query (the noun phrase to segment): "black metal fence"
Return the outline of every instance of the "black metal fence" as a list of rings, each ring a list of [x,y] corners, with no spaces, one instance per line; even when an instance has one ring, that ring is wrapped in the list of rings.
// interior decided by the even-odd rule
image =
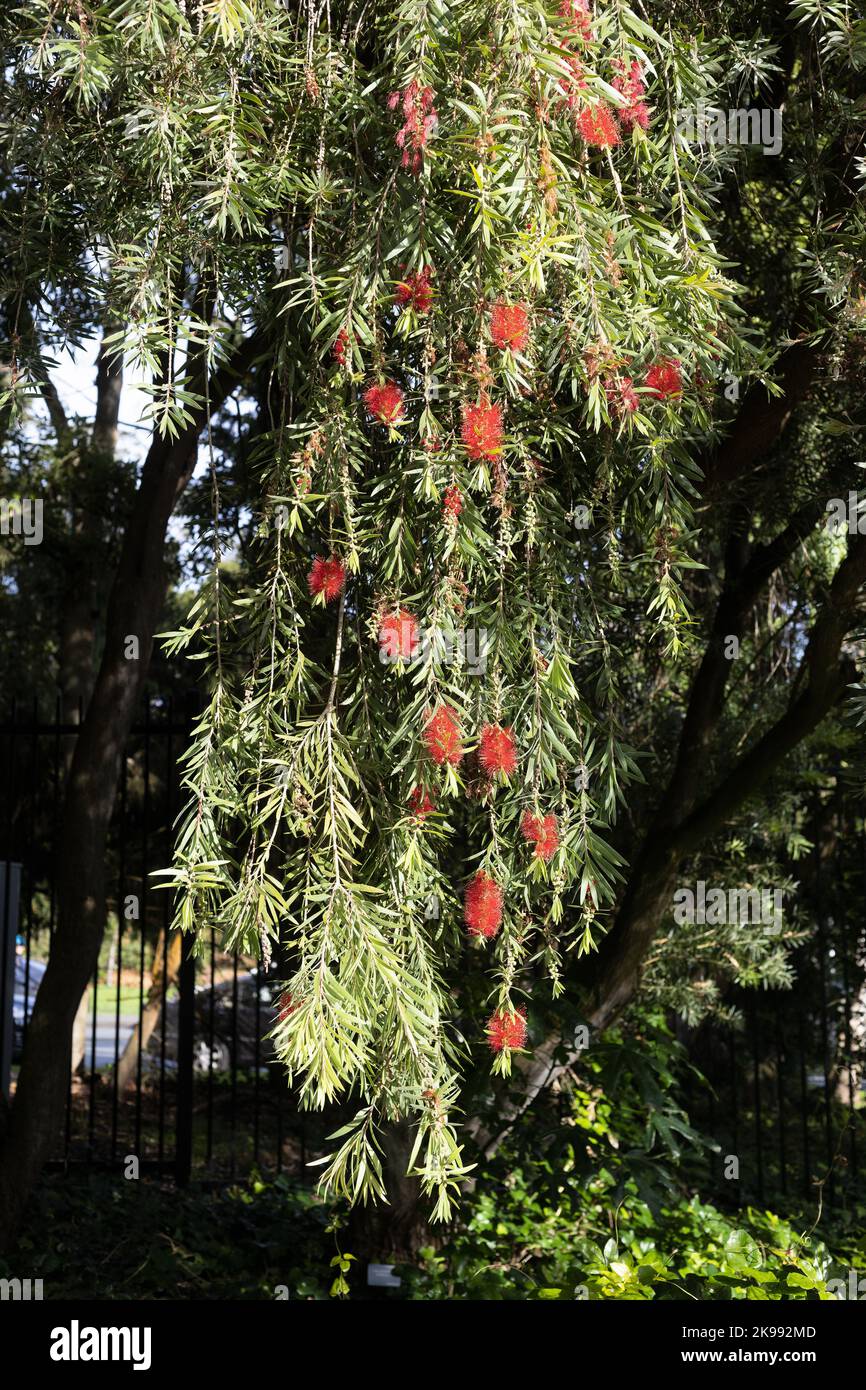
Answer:
[[[213,937],[204,957],[195,962],[170,932],[170,893],[158,889],[152,874],[171,862],[172,826],[180,805],[178,759],[188,736],[194,706],[152,698],[134,729],[125,756],[107,857],[108,915],[100,961],[80,1011],[63,1133],[58,1138],[55,1163],[121,1164],[132,1154],[142,1167],[222,1181],[252,1170],[302,1173],[309,1158],[320,1152],[325,1122],[298,1110],[266,1040],[275,1008],[278,965],[265,974],[254,960],[225,956]],[[866,865],[863,828],[838,797],[830,816],[829,848],[801,862],[798,899],[813,925],[798,952],[795,991],[741,991],[741,1027],[705,1027],[685,1039],[704,1080],[688,1085],[684,1099],[694,1126],[718,1144],[699,1173],[701,1190],[717,1198],[766,1202],[817,1196],[827,1203],[847,1203],[866,1159],[863,1099],[866,1070],[866,924],[862,911]],[[8,1017],[10,980],[14,974],[13,1076],[57,919],[54,870],[64,776],[77,732],[76,724],[19,705],[0,726],[0,868],[0,961],[12,962],[8,980],[0,968],[0,1018]],[[17,863],[20,867],[19,919],[13,923]]]
[[[183,1183],[191,1177],[225,1179],[253,1169],[304,1171],[308,1142],[319,1132],[314,1118],[298,1112],[265,1038],[273,1020],[277,966],[265,974],[255,960],[223,955],[214,937],[197,962],[170,928],[171,897],[151,875],[171,863],[172,828],[180,803],[178,759],[188,736],[195,704],[150,699],[126,749],[108,850],[106,931],[100,959],[77,1019],[63,1135],[59,1136],[53,1163],[119,1164],[134,1155],[141,1169],[166,1170]],[[0,726],[0,862],[7,870],[0,885],[0,960],[11,963],[7,979],[0,969],[0,1018],[12,1017],[11,1066],[13,1080],[57,920],[54,870],[64,776],[77,733],[77,724],[17,706]],[[13,919],[12,885],[20,878],[18,920]]]
[[[857,797],[846,798],[841,791],[816,803],[812,823],[813,851],[796,865],[798,922],[804,938],[793,954],[795,982],[792,989],[737,989],[728,998],[741,1015],[736,1027],[707,1026],[686,1039],[689,1051],[703,1079],[689,1084],[684,1100],[694,1126],[719,1146],[709,1157],[703,1185],[735,1202],[790,1203],[844,1207],[863,1195],[863,1169],[866,1162],[866,887],[866,845],[862,816],[855,813]]]

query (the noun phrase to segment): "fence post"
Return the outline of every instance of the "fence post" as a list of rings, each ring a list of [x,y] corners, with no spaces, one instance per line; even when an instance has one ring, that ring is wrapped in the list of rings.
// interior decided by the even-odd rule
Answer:
[[[15,969],[15,945],[18,925],[21,865],[5,860],[0,863],[0,966],[0,1090],[8,1100],[11,1083],[11,1069],[13,1046],[13,1024]]]
[[[192,1165],[193,1094],[193,1070],[195,1011],[195,961],[192,951],[193,941],[183,941],[178,978],[179,992],[178,1018],[177,1093],[175,1179],[178,1186],[185,1186],[189,1182]]]
[[[193,939],[181,941],[181,959],[178,975],[179,999],[178,1007],[177,1100],[176,1123],[175,1179],[178,1186],[186,1186],[190,1180],[192,1164],[194,1086],[193,1069],[195,1022],[195,959],[192,953]],[[200,706],[200,697],[197,689],[189,688],[183,702],[184,750],[188,747]],[[180,777],[179,762],[175,760],[174,767],[169,770],[169,776]],[[179,796],[180,788],[176,784],[175,795]]]

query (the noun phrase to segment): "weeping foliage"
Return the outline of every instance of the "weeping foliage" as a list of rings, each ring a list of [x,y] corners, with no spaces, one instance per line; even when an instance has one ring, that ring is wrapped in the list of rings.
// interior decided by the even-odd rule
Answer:
[[[732,80],[715,48],[636,5],[417,0],[388,5],[141,1],[85,7],[42,2],[17,17],[6,103],[7,229],[50,265],[59,303],[35,306],[43,341],[82,341],[110,308],[125,361],[151,374],[153,423],[175,435],[208,399],[199,375],[228,363],[241,339],[257,338],[263,421],[254,454],[261,495],[256,562],[242,588],[228,585],[215,469],[212,573],[169,651],[205,643],[209,698],[185,761],[188,792],[172,873],[177,923],[204,943],[215,925],[229,948],[270,958],[277,942],[290,970],[272,1036],[307,1105],[356,1096],[357,1116],[336,1138],[324,1183],[350,1199],[384,1196],[378,1126],[407,1117],[418,1132],[411,1164],[444,1220],[465,1169],[455,1127],[462,1055],[490,1043],[495,1070],[508,1072],[521,1000],[560,989],[565,955],[593,950],[624,869],[609,834],[640,764],[621,727],[626,670],[609,645],[623,583],[638,594],[659,661],[676,661],[690,642],[682,575],[701,563],[694,508],[701,476],[694,452],[715,437],[723,374],[744,380],[770,367],[712,235],[713,197],[737,153],[690,144],[677,118]],[[449,984],[457,966],[488,979],[488,1012],[460,1019]],[[6,405],[34,391],[46,362],[19,333]],[[502,900],[482,931],[463,921],[466,885],[482,871]],[[490,753],[485,727],[511,730],[517,766]],[[448,749],[428,728],[443,711],[452,725]]]

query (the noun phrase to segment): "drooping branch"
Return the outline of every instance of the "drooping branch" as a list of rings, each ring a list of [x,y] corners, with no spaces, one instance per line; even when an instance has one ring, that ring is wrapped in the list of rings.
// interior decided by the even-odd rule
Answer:
[[[711,815],[717,811],[720,824],[823,717],[845,688],[838,675],[838,644],[829,680],[814,686],[805,704],[796,701],[796,710],[739,765],[741,774],[754,765],[752,779],[728,778],[709,804],[694,810],[708,751],[719,726],[732,664],[725,652],[726,637],[741,637],[749,615],[766,584],[816,527],[824,511],[824,499],[814,495],[795,511],[782,531],[770,541],[753,548],[748,539],[749,514],[742,500],[733,508],[725,553],[725,574],[702,659],[693,677],[673,772],[650,832],[637,855],[613,929],[602,942],[598,954],[586,960],[587,1020],[597,1031],[609,1026],[629,1003],[639,983],[642,964],[673,892],[678,867],[689,843],[698,845],[716,824]],[[820,364],[820,352],[808,344],[796,343],[778,359],[780,395],[756,385],[745,396],[730,433],[705,465],[705,502],[741,478],[775,447],[813,383]],[[535,1052],[523,1071],[522,1096],[509,1102],[493,1131],[477,1120],[469,1124],[473,1138],[486,1155],[493,1154],[521,1114],[578,1059],[572,1044],[553,1034]],[[855,587],[859,561],[850,556],[836,577],[827,605],[813,628],[813,641],[821,644],[820,627],[842,612],[834,606]]]

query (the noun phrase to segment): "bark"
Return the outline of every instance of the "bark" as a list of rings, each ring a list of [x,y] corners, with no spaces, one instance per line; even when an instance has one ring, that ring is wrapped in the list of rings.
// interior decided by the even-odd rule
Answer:
[[[78,736],[67,783],[57,865],[58,919],[48,965],[37,996],[13,1103],[2,1119],[0,1154],[0,1247],[10,1244],[25,1204],[56,1139],[63,1118],[70,1065],[73,1021],[85,988],[96,967],[106,919],[105,862],[107,834],[116,794],[123,751],[141,694],[166,589],[164,558],[167,523],[193,471],[199,434],[206,421],[204,407],[173,443],[155,436],[145,461],[109,598],[104,649],[92,696]],[[258,349],[253,337],[240,349],[234,363],[217,371],[209,385],[208,400],[212,412],[220,406]],[[140,660],[126,660],[124,639],[131,634],[138,636]]]
[[[419,1181],[406,1174],[415,1136],[408,1125],[402,1123],[387,1126],[381,1135],[383,1172],[385,1179],[388,1204],[355,1206],[350,1215],[345,1248],[360,1261],[380,1263],[416,1263],[421,1249],[436,1243],[436,1234],[427,1222]]]
[[[807,343],[795,342],[781,354],[776,364],[781,394],[773,396],[759,383],[746,393],[731,430],[723,443],[705,465],[704,495],[708,498],[715,498],[748,473],[774,446],[788,425],[795,410],[808,394],[814,383],[821,356],[819,348]]]
[[[164,945],[166,936],[161,928],[155,949],[151,983],[142,1011],[140,1024],[137,1022],[118,1061],[117,1078],[118,1091],[122,1093],[137,1075],[139,1052],[146,1049],[161,1017],[163,1000],[169,987],[177,983],[182,956],[182,938],[179,932],[172,933],[166,954]]]
[[[70,1069],[72,1075],[76,1074],[82,1066],[87,1048],[87,1039],[89,1015],[89,1003],[88,994],[85,990],[76,1013],[72,1035]]]

